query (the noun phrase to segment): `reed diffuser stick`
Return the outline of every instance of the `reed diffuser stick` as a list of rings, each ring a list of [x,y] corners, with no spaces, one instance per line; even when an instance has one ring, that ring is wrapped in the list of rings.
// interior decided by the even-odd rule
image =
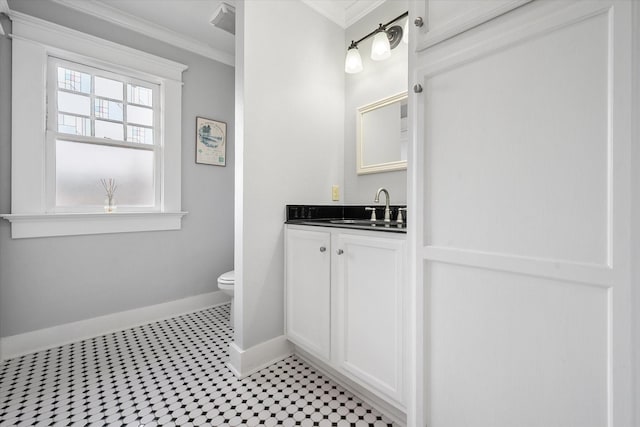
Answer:
[[[114,195],[117,188],[116,184],[115,179],[111,178],[106,179],[102,178],[104,179],[100,179],[100,181],[102,185],[106,192],[107,198],[112,199]]]

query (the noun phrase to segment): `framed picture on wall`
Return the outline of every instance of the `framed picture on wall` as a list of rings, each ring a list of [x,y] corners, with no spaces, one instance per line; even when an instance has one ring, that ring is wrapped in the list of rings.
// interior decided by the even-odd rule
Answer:
[[[226,123],[201,117],[196,117],[196,163],[222,166],[226,166]]]

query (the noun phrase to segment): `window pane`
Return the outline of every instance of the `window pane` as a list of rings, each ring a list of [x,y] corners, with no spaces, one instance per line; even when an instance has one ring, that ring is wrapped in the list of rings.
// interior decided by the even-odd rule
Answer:
[[[144,87],[127,84],[128,96],[128,102],[148,106],[152,106],[152,90]]]
[[[153,126],[153,111],[152,109],[134,106],[129,105],[127,109],[127,122],[134,123],[149,126]]]
[[[62,89],[72,90],[77,92],[90,93],[91,89],[91,75],[61,67],[58,67],[58,87]]]
[[[124,132],[122,124],[102,121],[96,119],[95,124],[95,136],[99,138],[106,138],[110,139],[124,141]]]
[[[122,121],[123,119],[123,107],[122,103],[96,98],[95,101],[95,114],[97,118],[102,118],[111,120]]]
[[[57,140],[56,145],[56,205],[61,206],[72,206],[85,205],[102,207],[106,194],[100,183],[100,178],[115,178],[117,187],[115,197],[117,205],[149,206],[154,205],[154,191],[153,184],[154,176],[153,151],[106,146]]]
[[[153,144],[153,129],[134,126],[128,125],[127,128],[127,141],[132,142],[146,144]]]
[[[70,134],[90,136],[91,134],[91,128],[90,119],[88,118],[81,117],[63,114],[58,114],[58,131],[64,133]]]
[[[58,111],[88,116],[90,115],[90,97],[66,92],[58,91]]]
[[[95,79],[95,94],[99,96],[105,97],[117,100],[123,100],[123,83],[121,82],[96,76]]]

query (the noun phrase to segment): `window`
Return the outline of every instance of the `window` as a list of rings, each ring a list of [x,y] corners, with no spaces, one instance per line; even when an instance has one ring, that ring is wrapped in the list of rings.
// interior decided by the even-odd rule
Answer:
[[[105,193],[99,182],[103,179],[114,179],[117,186],[115,197],[119,211],[157,211],[160,205],[161,155],[162,151],[159,121],[159,85],[105,70],[52,57],[48,60],[47,121],[47,171],[46,178],[48,183],[47,210],[54,212],[82,211],[95,212],[103,210]]]
[[[10,221],[13,238],[181,229],[181,204],[181,108],[182,74],[187,66],[25,15],[17,14],[12,17],[12,197],[11,214],[1,216]],[[99,183],[102,178],[114,178],[118,187],[115,196],[118,208],[116,213],[106,213],[104,209],[105,192]]]

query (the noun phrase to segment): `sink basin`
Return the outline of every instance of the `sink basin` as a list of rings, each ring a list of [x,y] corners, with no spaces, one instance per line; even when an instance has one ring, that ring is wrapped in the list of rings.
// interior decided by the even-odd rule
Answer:
[[[329,222],[333,224],[351,224],[366,225],[370,225],[374,223],[373,221],[367,220],[347,219],[336,219],[334,220],[330,220]]]
[[[335,224],[353,225],[366,226],[373,226],[371,227],[380,226],[398,226],[398,223],[396,221],[386,222],[382,220],[378,220],[372,221],[373,220],[353,219],[335,219],[328,222]],[[404,225],[401,222],[400,226]]]

